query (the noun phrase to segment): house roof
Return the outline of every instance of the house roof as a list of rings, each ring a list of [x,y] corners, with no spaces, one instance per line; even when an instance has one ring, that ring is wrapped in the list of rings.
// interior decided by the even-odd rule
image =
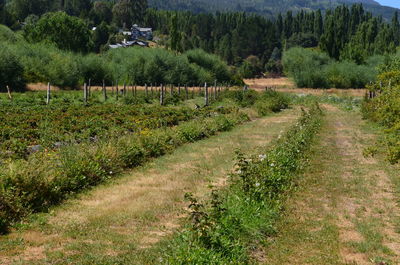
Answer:
[[[132,46],[137,45],[143,47],[147,47],[148,45],[148,43],[144,41],[139,41],[135,40],[133,41],[129,41],[121,43],[113,44],[108,46],[112,49],[119,48],[123,48]]]

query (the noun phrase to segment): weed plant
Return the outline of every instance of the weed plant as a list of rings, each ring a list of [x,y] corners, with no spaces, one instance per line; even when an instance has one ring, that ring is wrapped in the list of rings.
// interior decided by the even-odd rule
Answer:
[[[275,222],[281,213],[283,201],[296,182],[296,178],[304,166],[308,151],[320,127],[322,114],[317,104],[308,111],[303,111],[303,115],[298,121],[285,135],[281,135],[272,149],[266,149],[264,153],[248,157],[238,153],[237,163],[235,172],[231,174],[229,186],[222,190],[212,192],[210,199],[204,202],[200,202],[189,193],[186,197],[190,202],[189,206],[190,212],[190,221],[185,230],[178,235],[164,250],[161,260],[168,264],[252,264],[251,252],[257,248],[257,244],[264,242],[268,236],[275,233]]]

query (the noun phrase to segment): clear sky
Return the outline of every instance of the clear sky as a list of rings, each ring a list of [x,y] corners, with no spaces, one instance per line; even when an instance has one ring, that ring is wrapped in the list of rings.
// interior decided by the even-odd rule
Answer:
[[[382,5],[394,7],[400,8],[400,0],[375,0],[378,2]]]

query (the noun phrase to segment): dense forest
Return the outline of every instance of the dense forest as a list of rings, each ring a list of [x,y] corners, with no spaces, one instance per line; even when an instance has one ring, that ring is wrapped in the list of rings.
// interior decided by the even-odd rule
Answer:
[[[149,6],[160,9],[173,10],[188,10],[195,13],[206,12],[213,12],[217,11],[224,12],[244,12],[258,14],[270,18],[276,17],[277,13],[284,13],[288,11],[298,12],[302,10],[304,11],[317,10],[319,9],[324,11],[326,10],[333,9],[342,4],[346,4],[350,5],[356,3],[362,3],[367,10],[377,16],[382,16],[389,21],[396,9],[390,7],[382,6],[377,2],[373,0],[289,0],[149,0]]]
[[[121,29],[128,29],[135,23],[153,28],[156,42],[161,47],[176,53],[182,53],[195,49],[200,49],[218,56],[232,66],[230,74],[245,78],[257,76],[263,73],[280,74],[284,71],[290,75],[281,63],[282,55],[291,48],[298,47],[317,49],[334,61],[346,61],[358,65],[369,64],[371,56],[393,54],[400,43],[400,26],[397,12],[393,13],[391,20],[387,21],[381,16],[376,16],[365,10],[363,5],[355,4],[351,6],[341,5],[332,10],[300,11],[296,12],[288,11],[283,14],[278,14],[275,19],[269,19],[259,15],[242,12],[193,13],[188,11],[169,11],[150,8],[146,0],[93,1],[87,0],[76,1],[70,0],[0,0],[0,20],[17,34],[10,34],[4,29],[0,35],[1,40],[20,44],[21,40],[31,44],[40,43],[53,46],[57,49],[77,53],[103,53],[107,51],[110,44],[120,42],[126,37],[121,33]],[[365,86],[364,81],[357,86]]]

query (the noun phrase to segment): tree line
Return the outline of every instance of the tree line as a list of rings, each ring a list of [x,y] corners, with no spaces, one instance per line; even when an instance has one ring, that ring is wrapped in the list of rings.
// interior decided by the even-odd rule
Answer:
[[[101,52],[107,49],[109,44],[119,42],[126,38],[120,32],[120,28],[128,28],[135,23],[154,28],[159,44],[179,53],[198,48],[217,55],[232,65],[236,66],[242,77],[250,77],[266,71],[279,73],[283,70],[280,63],[281,55],[287,49],[300,46],[305,48],[318,47],[332,58],[339,60],[348,60],[362,65],[369,56],[393,53],[400,42],[400,26],[397,12],[393,16],[392,21],[388,23],[380,17],[375,17],[360,4],[349,6],[342,5],[333,10],[324,12],[320,10],[307,12],[303,11],[296,13],[289,11],[285,14],[279,14],[274,20],[257,15],[242,12],[210,13],[195,14],[187,11],[168,11],[148,8],[147,0],[114,0],[110,1],[72,0],[10,0],[5,5],[5,0],[0,0],[0,20],[14,30],[22,29],[24,37],[30,42],[53,42],[58,48],[78,52]],[[94,26],[97,30],[89,30]]]

